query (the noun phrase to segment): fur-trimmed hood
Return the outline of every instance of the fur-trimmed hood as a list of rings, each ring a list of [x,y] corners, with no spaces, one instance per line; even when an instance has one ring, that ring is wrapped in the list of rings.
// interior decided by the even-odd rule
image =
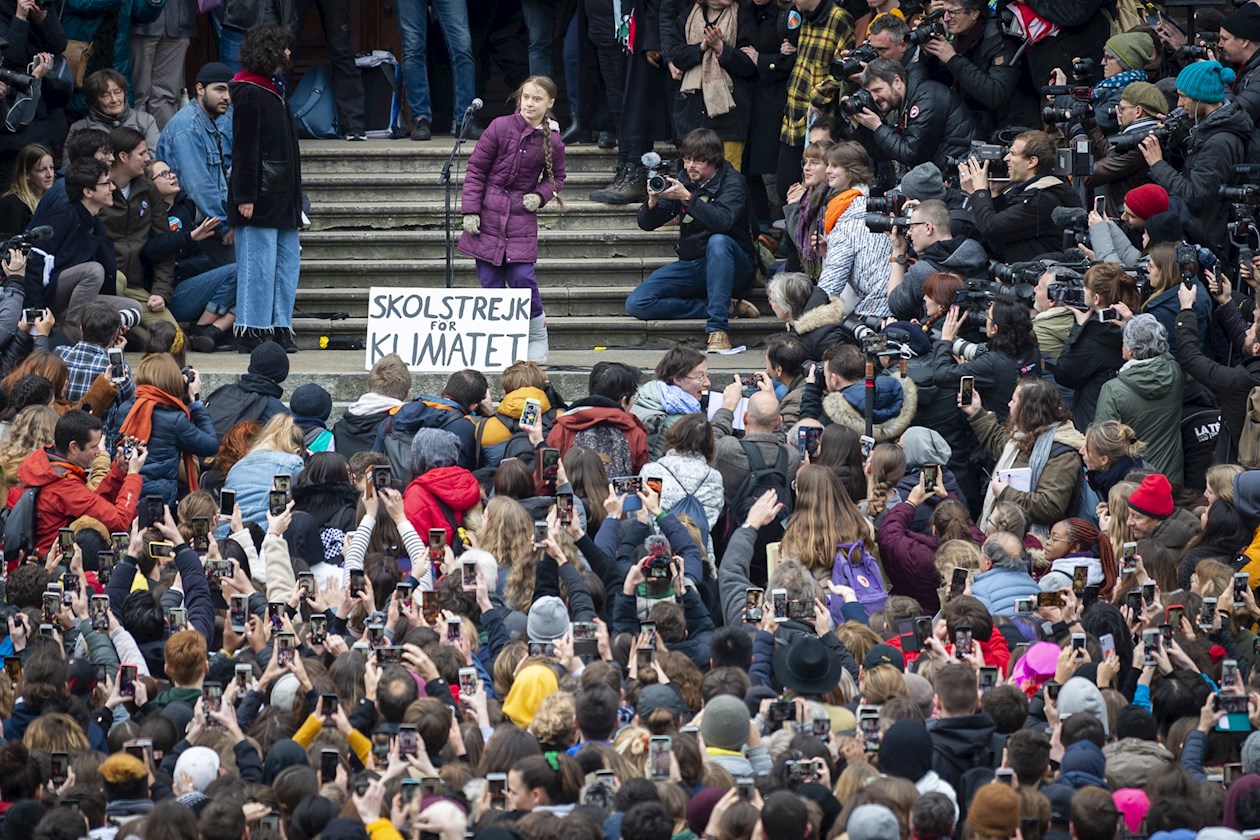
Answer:
[[[878,376],[876,392],[876,417],[885,412],[886,418],[874,424],[873,434],[877,442],[896,440],[912,423],[917,410],[917,385],[908,377],[898,373]],[[846,396],[845,391],[833,392],[826,395],[823,402],[824,410],[832,422],[846,426],[863,435],[866,430],[862,406],[864,384],[857,383],[858,406],[854,406]],[[899,408],[895,407],[895,399],[901,400]]]
[[[828,326],[838,326],[843,322],[849,311],[842,299],[838,298],[822,305],[808,310],[792,324],[798,333],[803,334]]]

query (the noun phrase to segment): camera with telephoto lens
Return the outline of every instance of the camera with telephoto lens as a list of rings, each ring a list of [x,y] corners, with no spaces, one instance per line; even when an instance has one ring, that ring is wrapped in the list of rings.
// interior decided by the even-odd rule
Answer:
[[[877,197],[868,197],[867,202],[867,209],[869,213],[876,213],[898,215],[902,215],[908,201],[908,197],[895,190],[887,193],[883,196]]]
[[[853,339],[854,343],[861,345],[867,338],[875,336],[879,333],[882,327],[882,319],[877,316],[861,316],[854,314],[850,314],[842,322],[840,326],[841,331]]]
[[[1073,61],[1071,68],[1071,72],[1072,80],[1077,84],[1085,84],[1090,82],[1096,71],[1097,67],[1096,61],[1092,58],[1081,58]]]
[[[1245,184],[1237,187],[1222,186],[1218,188],[1218,194],[1221,199],[1234,203],[1253,206],[1260,206],[1260,184]]]
[[[1086,118],[1092,114],[1092,109],[1088,103],[1074,98],[1068,108],[1045,107],[1042,111],[1042,121],[1048,124],[1066,122]]]
[[[37,81],[35,77],[6,69],[0,67],[0,81],[11,87],[17,88],[28,93]]]
[[[921,46],[933,38],[946,38],[948,34],[942,22],[938,19],[923,24],[907,33],[906,42],[915,46]]]
[[[894,227],[906,230],[910,223],[909,216],[891,216],[886,213],[867,213],[865,217],[865,223],[871,233],[890,233]]]
[[[987,352],[988,348],[986,344],[980,344],[968,341],[962,338],[956,338],[951,345],[950,351],[952,355],[962,358],[967,361],[973,360],[980,355]]]
[[[997,282],[988,284],[994,297],[1001,295],[1011,296],[1020,299],[1032,300],[1031,286],[1035,286],[1046,269],[1044,265],[1035,261],[1006,264],[995,260],[990,262],[990,272]]]
[[[1196,61],[1208,58],[1208,50],[1206,47],[1194,45],[1184,45],[1174,50],[1171,56],[1172,60],[1185,62]]]
[[[647,168],[646,179],[647,191],[651,193],[660,193],[668,188],[668,181],[664,172],[658,171],[658,167],[662,167],[662,159],[659,154],[653,151],[644,154],[641,158],[641,163]]]
[[[1152,128],[1118,135],[1109,141],[1113,152],[1123,153],[1137,150],[1141,142],[1148,136],[1155,136],[1165,150],[1175,149],[1188,139],[1191,125],[1185,110],[1178,107],[1162,120],[1162,125]]]
[[[863,44],[850,51],[847,57],[831,61],[829,74],[838,81],[844,81],[863,70],[863,64],[872,62],[880,56],[871,44]]]
[[[840,103],[841,111],[847,116],[853,116],[865,109],[879,114],[880,110],[869,90],[862,89],[855,92]]]

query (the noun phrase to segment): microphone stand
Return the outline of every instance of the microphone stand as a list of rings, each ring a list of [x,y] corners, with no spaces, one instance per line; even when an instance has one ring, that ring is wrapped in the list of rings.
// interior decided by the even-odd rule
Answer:
[[[470,106],[466,110],[450,153],[440,172],[438,183],[444,186],[444,197],[445,201],[444,216],[445,238],[445,287],[449,289],[453,287],[454,271],[453,261],[454,243],[452,220],[452,192],[451,171],[461,146],[465,142],[467,128],[474,109]]]

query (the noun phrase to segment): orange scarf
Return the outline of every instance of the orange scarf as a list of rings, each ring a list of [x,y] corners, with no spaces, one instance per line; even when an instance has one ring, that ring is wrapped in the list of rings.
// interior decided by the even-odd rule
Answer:
[[[848,189],[833,197],[827,206],[824,219],[824,232],[829,234],[840,217],[847,209],[856,197],[863,195],[859,189]]]
[[[147,445],[150,441],[153,427],[152,423],[154,410],[160,406],[178,409],[191,420],[190,411],[182,400],[152,385],[141,385],[137,387],[134,403],[120,429],[120,434],[137,440]],[[194,456],[189,452],[182,452],[182,457],[184,464],[190,492],[195,492],[199,489]]]

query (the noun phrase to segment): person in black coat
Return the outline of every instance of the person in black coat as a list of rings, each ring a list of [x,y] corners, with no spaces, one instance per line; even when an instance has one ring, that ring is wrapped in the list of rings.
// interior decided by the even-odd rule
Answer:
[[[236,318],[239,351],[247,352],[272,337],[288,352],[297,352],[290,331],[299,270],[298,231],[301,221],[301,171],[296,124],[278,81],[290,57],[290,31],[283,26],[261,25],[250,29],[240,50],[243,68],[230,85],[233,108],[233,164],[228,183],[227,220],[236,232],[238,275]]]
[[[3,67],[24,74],[34,61],[40,69],[37,102],[32,119],[13,133],[0,133],[0,191],[9,187],[12,165],[22,148],[35,142],[52,149],[66,139],[69,124],[62,109],[70,102],[73,91],[72,81],[49,74],[53,56],[61,56],[66,49],[68,41],[61,24],[58,10],[65,6],[59,3],[41,5],[20,14],[16,0],[0,0],[0,36],[3,40]],[[40,66],[41,53],[49,56],[45,66]],[[12,104],[19,92],[11,91],[8,101]]]
[[[745,154],[744,174],[756,176],[776,173],[779,148],[779,130],[787,93],[787,82],[795,62],[795,53],[783,54],[781,49],[787,41],[788,12],[778,0],[754,0],[750,7],[752,25],[750,45],[741,49],[756,65],[757,77],[752,85],[751,122]]]
[[[872,96],[881,113],[865,108],[850,118],[854,124],[863,128],[861,141],[876,155],[911,168],[931,160],[943,173],[949,170],[950,160],[961,159],[969,153],[974,130],[974,122],[970,111],[955,93],[939,83],[911,76],[900,62],[880,57],[869,64],[861,76],[863,87]],[[882,115],[895,111],[900,115],[896,125],[884,123]]]
[[[1086,310],[1073,310],[1078,324],[1071,329],[1053,372],[1055,380],[1060,386],[1074,390],[1072,405],[1075,424],[1083,433],[1093,420],[1102,386],[1115,375],[1124,363],[1122,355],[1122,324],[1117,320],[1099,321],[1098,313],[1119,303],[1129,306],[1133,312],[1139,311],[1140,299],[1134,278],[1114,263],[1097,263],[1087,271],[1084,279]]]
[[[933,381],[938,387],[957,394],[962,376],[974,376],[974,390],[980,395],[984,409],[995,414],[999,423],[1005,423],[1009,413],[1009,402],[1020,379],[1037,374],[1040,369],[1040,355],[1033,331],[1028,305],[1013,298],[999,297],[990,304],[985,319],[985,332],[988,337],[988,350],[969,360],[956,361],[952,353],[952,344],[964,322],[975,318],[976,313],[952,307],[943,324],[940,340],[935,342],[932,355],[934,369]]]
[[[663,16],[662,45],[665,58],[682,74],[680,94],[674,99],[673,115],[675,135],[680,138],[698,128],[710,128],[725,142],[744,143],[748,135],[752,100],[751,86],[757,75],[757,64],[742,48],[750,46],[753,28],[751,15],[744,4],[732,3],[723,6],[721,0],[697,0],[694,4],[680,3],[678,15],[671,21]],[[717,64],[731,82],[729,110],[713,114],[712,91],[705,90],[700,77],[707,71],[702,68],[710,53],[717,53]]]

